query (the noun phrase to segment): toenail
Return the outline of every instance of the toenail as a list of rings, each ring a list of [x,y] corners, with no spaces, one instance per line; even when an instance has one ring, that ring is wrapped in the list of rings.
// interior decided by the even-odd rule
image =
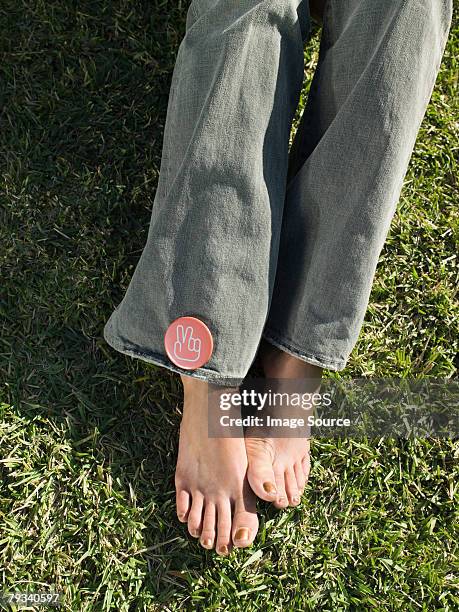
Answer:
[[[245,541],[249,539],[249,529],[247,528],[241,528],[236,531],[235,536],[235,540],[241,541]]]
[[[292,499],[293,503],[297,503],[299,502],[299,498],[298,496],[294,496]]]
[[[265,482],[263,485],[264,490],[269,494],[275,494],[276,492],[276,488],[274,484],[270,482]]]
[[[191,535],[196,538],[200,536],[200,532],[197,530],[193,530],[192,532],[191,530]]]
[[[203,546],[206,547],[210,547],[212,544],[212,540],[210,539],[205,539],[202,543]]]
[[[278,498],[278,502],[281,503],[283,503],[285,501],[285,497],[282,496]]]
[[[222,545],[221,547],[220,545],[219,552],[220,554],[227,555],[228,553],[228,547],[226,545]]]
[[[179,514],[178,517],[180,521],[183,521],[185,517],[185,514]]]

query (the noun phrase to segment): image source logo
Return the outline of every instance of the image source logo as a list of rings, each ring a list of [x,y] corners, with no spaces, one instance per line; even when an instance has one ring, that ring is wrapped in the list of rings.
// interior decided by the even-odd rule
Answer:
[[[213,351],[213,340],[211,332],[205,323],[196,317],[187,316],[178,318],[170,324],[166,332],[164,339],[166,353],[171,361],[176,365],[184,369],[191,370],[199,368],[209,361]]]
[[[457,438],[459,434],[459,381],[452,379],[435,379],[430,377],[422,379],[323,379],[317,389],[317,381],[304,379],[283,379],[247,378],[239,389],[232,391],[222,388],[209,388],[208,430],[210,437],[337,437],[391,437],[412,438],[438,437]]]

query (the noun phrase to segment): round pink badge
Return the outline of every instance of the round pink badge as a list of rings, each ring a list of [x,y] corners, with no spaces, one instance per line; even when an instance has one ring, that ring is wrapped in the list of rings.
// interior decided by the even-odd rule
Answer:
[[[211,356],[213,349],[213,339],[209,328],[200,320],[194,317],[189,316],[186,316],[175,319],[169,326],[165,334],[164,340],[166,352],[170,360],[176,365],[183,369],[192,370],[196,369],[207,363]]]

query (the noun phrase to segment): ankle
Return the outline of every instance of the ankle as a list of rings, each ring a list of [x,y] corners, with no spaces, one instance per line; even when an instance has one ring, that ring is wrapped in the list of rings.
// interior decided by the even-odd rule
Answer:
[[[188,375],[180,375],[181,381],[183,386],[184,394],[193,396],[196,395],[202,395],[206,393],[208,389],[208,382],[204,380],[198,379]]]
[[[309,363],[278,348],[264,340],[260,348],[260,356],[265,376],[269,378],[308,378],[319,381],[321,380],[323,368]]]

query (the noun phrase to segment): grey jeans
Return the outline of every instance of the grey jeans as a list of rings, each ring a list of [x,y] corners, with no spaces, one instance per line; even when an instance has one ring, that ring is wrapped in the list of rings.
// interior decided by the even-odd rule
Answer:
[[[304,73],[304,44],[311,33],[308,0],[193,0],[187,13],[186,32],[178,50],[169,96],[159,180],[152,210],[147,242],[122,301],[104,325],[104,338],[116,351],[218,384],[238,385],[254,360],[261,337],[303,360],[334,371],[343,369],[358,338],[369,298],[377,262],[393,217],[415,140],[437,76],[452,19],[452,0],[328,0],[325,9],[319,59],[305,110],[289,152],[289,136],[302,85]],[[175,319],[190,315],[205,323],[213,338],[213,352],[205,365],[185,371],[170,360],[164,346],[165,332]]]

